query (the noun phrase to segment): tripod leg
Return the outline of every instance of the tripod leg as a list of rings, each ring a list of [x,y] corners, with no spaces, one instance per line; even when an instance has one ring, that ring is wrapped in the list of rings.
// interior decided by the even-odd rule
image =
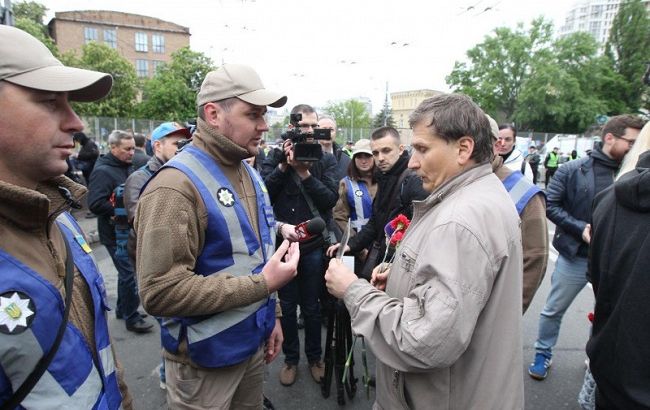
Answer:
[[[344,316],[344,323],[345,335],[347,350],[350,356],[350,360],[349,373],[345,386],[348,398],[352,399],[355,395],[357,390],[357,380],[354,376],[354,352],[352,352],[354,345],[350,319],[349,312],[345,309]]]
[[[324,359],[325,368],[324,375],[321,381],[321,393],[324,398],[328,398],[330,394],[331,384],[334,367],[334,358],[335,350],[334,339],[335,309],[330,309],[328,316],[328,321],[326,337],[326,341]]]
[[[336,324],[335,328],[336,348],[336,378],[337,398],[338,404],[342,405],[345,404],[345,394],[344,385],[342,380],[345,366],[346,354],[346,344],[343,317],[345,309],[341,302],[337,301],[336,308]]]

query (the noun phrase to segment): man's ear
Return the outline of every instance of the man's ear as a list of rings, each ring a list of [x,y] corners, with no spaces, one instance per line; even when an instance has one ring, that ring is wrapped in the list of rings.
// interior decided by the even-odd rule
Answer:
[[[212,102],[208,102],[203,106],[205,121],[210,125],[218,128],[220,116],[222,115],[222,110],[220,106],[216,103]]]
[[[612,145],[615,143],[616,139],[615,135],[611,133],[607,133],[602,139],[603,145]]]
[[[463,136],[457,140],[458,156],[457,160],[459,165],[463,166],[468,165],[471,160],[471,156],[472,156],[475,144],[474,140],[468,136]]]
[[[405,148],[405,145],[404,144],[400,144],[399,147],[399,151],[400,155],[402,154]]]

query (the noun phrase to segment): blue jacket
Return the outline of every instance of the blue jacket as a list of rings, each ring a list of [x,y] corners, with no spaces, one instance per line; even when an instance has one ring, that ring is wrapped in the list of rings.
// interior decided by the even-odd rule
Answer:
[[[591,156],[566,163],[557,170],[550,182],[547,191],[547,216],[556,226],[552,244],[561,255],[572,260],[576,257],[579,247],[583,243],[582,234],[587,224],[591,222],[591,216],[592,202],[595,195],[595,186],[593,166],[594,161]]]

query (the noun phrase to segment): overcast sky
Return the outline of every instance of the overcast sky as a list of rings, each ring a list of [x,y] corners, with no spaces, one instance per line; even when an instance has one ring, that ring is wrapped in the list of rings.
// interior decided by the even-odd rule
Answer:
[[[288,107],[302,102],[322,106],[331,101],[364,96],[372,99],[374,114],[382,108],[387,82],[389,93],[424,88],[449,92],[445,79],[452,69],[455,61],[465,59],[465,52],[481,41],[497,27],[504,26],[514,27],[519,22],[529,23],[533,18],[543,15],[559,28],[572,4],[571,0],[471,0],[425,1],[407,0],[391,1],[331,0],[325,1],[301,0],[187,0],[181,1],[149,0],[36,0],[48,7],[46,22],[58,11],[101,9],[148,15],[179,24],[190,28],[192,49],[206,53],[218,65],[225,62],[250,64],[258,71],[266,87],[285,93],[289,98]]]

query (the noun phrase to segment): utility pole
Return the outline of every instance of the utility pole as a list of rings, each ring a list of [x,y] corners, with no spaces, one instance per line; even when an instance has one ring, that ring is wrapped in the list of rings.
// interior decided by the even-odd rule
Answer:
[[[0,24],[12,26],[16,25],[15,24],[14,22],[12,9],[11,0],[4,0],[4,6],[0,6]]]

